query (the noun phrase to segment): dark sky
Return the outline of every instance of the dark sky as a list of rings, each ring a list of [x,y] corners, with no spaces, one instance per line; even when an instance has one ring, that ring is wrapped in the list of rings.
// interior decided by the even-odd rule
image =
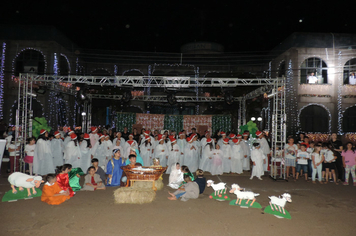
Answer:
[[[355,1],[335,1],[331,3],[319,0],[261,1],[252,0],[244,1],[174,1],[170,0],[160,1],[136,1],[132,0],[126,1],[119,0],[113,1],[47,1],[9,1],[2,6],[0,17],[1,24],[16,24],[53,25],[61,31],[70,39],[82,48],[133,51],[179,52],[183,44],[196,41],[208,41],[220,43],[225,46],[225,52],[252,51],[266,51],[271,49],[293,32],[317,32],[356,33],[356,24]]]

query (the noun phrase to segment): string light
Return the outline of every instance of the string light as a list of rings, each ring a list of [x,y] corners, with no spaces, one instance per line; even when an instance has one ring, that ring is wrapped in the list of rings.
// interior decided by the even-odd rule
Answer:
[[[76,75],[78,75],[79,65],[79,60],[77,56],[76,61]]]
[[[310,103],[302,107],[299,111],[298,115],[297,126],[300,127],[300,116],[303,109],[309,106],[310,106],[314,105],[323,107],[328,113],[329,117],[328,133],[331,133],[331,122],[332,118],[330,110],[324,105],[322,104],[314,103]],[[320,132],[315,132],[318,133]]]
[[[286,101],[288,101],[288,106],[286,106],[286,114],[289,115],[289,120],[290,132],[292,133],[296,133],[299,126],[297,123],[297,115],[296,115],[298,104],[296,98],[296,89],[294,85],[295,80],[294,76],[292,60],[290,59],[288,63],[287,77],[286,80]]]
[[[15,62],[19,55],[25,51],[28,50],[33,50],[38,52],[41,53],[44,58],[45,67],[44,72],[44,74],[46,74],[47,68],[47,64],[46,55],[40,50],[36,48],[28,47],[27,47],[23,49],[18,53],[17,54],[12,61],[12,75],[14,78],[15,74]]]
[[[2,119],[4,114],[3,113],[4,95],[4,78],[5,62],[6,44],[7,43],[3,42],[2,47],[1,61],[0,74],[0,119]]]
[[[342,119],[343,115],[342,108],[342,92],[343,80],[342,75],[343,74],[339,73],[338,80],[338,91],[337,102],[338,120],[337,131],[338,129],[338,134],[341,135],[343,134],[342,127]],[[338,53],[338,58],[339,68],[342,68],[341,60],[342,58],[342,54],[340,50]]]
[[[118,72],[118,67],[115,63],[114,68],[114,75],[116,76]]]
[[[71,67],[70,62],[68,58],[65,54],[61,53],[60,56],[64,57],[66,59],[68,67],[68,72],[70,75],[71,69]]]
[[[54,58],[53,71],[55,76],[59,75],[58,74],[58,62],[57,53],[54,53]]]

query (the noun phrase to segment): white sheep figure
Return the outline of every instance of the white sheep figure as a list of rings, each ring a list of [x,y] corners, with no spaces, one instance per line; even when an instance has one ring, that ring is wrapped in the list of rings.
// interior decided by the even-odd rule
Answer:
[[[16,191],[15,186],[19,187],[19,191],[23,191],[24,188],[26,188],[28,192],[28,197],[32,196],[31,195],[31,191],[30,190],[32,187],[32,191],[34,195],[37,193],[35,189],[35,187],[38,188],[43,181],[41,176],[32,176],[18,172],[13,172],[8,178],[9,183],[11,184],[12,191],[13,195],[17,193],[17,189]]]
[[[214,190],[214,195],[215,197],[218,193],[218,195],[223,193],[226,194],[226,183],[221,182],[217,184],[216,183],[215,185],[213,180],[208,180],[207,183],[207,187],[212,187]]]
[[[252,201],[250,205],[251,206],[252,206],[256,199],[255,200],[255,196],[259,196],[260,194],[249,191],[240,191],[242,190],[238,184],[232,184],[232,186],[230,192],[230,193],[234,193],[237,197],[235,204],[241,204],[242,200],[243,199],[247,199],[246,204],[248,204],[251,199]]]
[[[269,197],[270,201],[269,203],[271,207],[272,211],[276,210],[282,213],[283,210],[283,214],[285,214],[285,210],[284,209],[286,202],[292,202],[291,195],[287,193],[285,193],[280,196],[281,197],[271,196]],[[274,205],[274,208],[273,207]]]

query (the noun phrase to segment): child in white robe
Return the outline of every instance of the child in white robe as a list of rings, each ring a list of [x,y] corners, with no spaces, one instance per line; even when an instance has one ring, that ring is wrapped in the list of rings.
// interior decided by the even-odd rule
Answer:
[[[252,180],[255,175],[259,180],[262,180],[261,176],[264,175],[264,170],[263,166],[265,162],[266,164],[266,157],[265,155],[260,148],[260,144],[259,143],[255,143],[252,145],[256,148],[251,151],[251,159],[253,163],[253,166],[251,175],[250,179]]]
[[[80,144],[81,155],[80,168],[83,170],[87,170],[91,165],[91,153],[90,138],[89,134],[85,133],[84,135],[84,139]]]
[[[72,141],[66,144],[65,151],[66,149],[64,157],[65,163],[71,164],[73,168],[77,168],[80,167],[81,157],[81,153],[79,145],[76,134],[72,133],[70,136]]]
[[[178,147],[179,145],[180,153],[180,158],[179,163],[183,163],[184,159],[184,155],[185,147],[187,143],[186,139],[185,138],[185,134],[182,132],[180,132],[179,135],[179,139],[177,141]]]
[[[64,164],[63,161],[63,154],[64,144],[62,138],[61,140],[61,135],[59,131],[57,131],[54,133],[54,137],[56,137],[50,141],[51,143],[51,149],[53,156],[54,167],[55,166],[61,166]]]
[[[226,173],[230,173],[231,171],[231,146],[229,144],[229,139],[227,138],[226,137],[223,141],[223,146],[221,148],[223,155],[223,172]]]
[[[172,165],[175,163],[179,162],[180,157],[180,153],[179,146],[177,144],[177,140],[174,138],[172,138],[171,141],[171,146],[169,150],[168,162],[167,163],[168,167],[166,173],[166,174],[170,174]]]
[[[240,174],[243,173],[243,151],[241,147],[239,139],[233,139],[232,153],[231,156],[231,172],[234,173]]]
[[[198,157],[197,148],[193,143],[194,139],[190,137],[187,138],[187,143],[184,154],[184,165],[189,166],[187,167],[191,170],[189,171],[195,172],[198,168]]]
[[[106,164],[105,166],[106,160],[106,154],[104,144],[105,135],[101,134],[99,134],[99,139],[95,144],[93,148],[92,146],[91,153],[91,159],[95,158],[98,159],[99,163],[99,165],[105,172],[106,168]]]
[[[40,135],[37,141],[36,146],[34,151],[33,166],[33,173],[39,175],[45,175],[49,173],[54,173],[54,169],[53,156],[51,149],[50,142],[47,138],[49,133],[45,130],[43,128],[40,132]]]
[[[178,189],[181,184],[182,184],[183,180],[183,171],[182,173],[180,165],[179,163],[175,163],[171,165],[171,170],[169,178],[169,182],[168,186],[174,189]]]
[[[167,165],[168,156],[168,152],[166,144],[164,142],[164,136],[160,134],[158,136],[158,144],[155,148],[154,153],[154,157],[160,160],[160,163],[162,167],[166,167]]]
[[[243,162],[243,170],[248,171],[250,171],[250,159],[251,151],[250,147],[249,134],[246,132],[244,132],[242,136],[243,136],[243,139],[240,144],[242,148],[244,157]]]
[[[263,163],[264,171],[268,171],[268,161],[269,163],[268,159],[270,155],[271,150],[270,149],[269,145],[266,139],[261,131],[257,131],[256,134],[256,135],[259,139],[258,141],[260,144],[261,148],[260,148],[265,156],[266,156],[266,160],[264,164]]]
[[[211,138],[209,138],[205,140],[206,145],[204,147],[202,153],[202,158],[199,167],[199,169],[201,169],[206,172],[211,172],[212,165],[213,161],[213,149],[214,151],[213,143]]]
[[[144,164],[144,166],[148,166],[152,165],[152,161],[153,151],[154,151],[153,146],[151,142],[151,137],[149,136],[145,136],[144,140],[140,146],[140,156],[142,157]]]
[[[215,147],[217,148],[212,151],[212,158],[213,160],[211,170],[211,174],[214,175],[222,175],[223,173],[223,154],[221,149],[220,148],[219,144],[216,144]]]

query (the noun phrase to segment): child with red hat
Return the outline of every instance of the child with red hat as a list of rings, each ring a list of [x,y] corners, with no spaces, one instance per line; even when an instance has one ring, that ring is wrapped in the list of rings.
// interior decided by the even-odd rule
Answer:
[[[124,152],[123,154],[125,158],[129,158],[128,157],[130,153],[130,150],[131,148],[138,149],[138,145],[136,141],[134,140],[134,136],[133,134],[129,134],[128,139],[125,144],[124,148]]]
[[[102,134],[98,134],[99,138],[99,139],[92,148],[91,151],[91,159],[95,158],[98,159],[99,164],[98,164],[105,172],[106,168],[106,153],[104,143],[105,137],[106,136]]]
[[[80,144],[81,157],[80,166],[84,171],[88,169],[91,165],[91,156],[90,135],[86,133],[85,132],[83,139],[83,140]]]
[[[48,138],[48,133],[46,130],[42,129],[40,132],[40,136],[38,138],[34,152],[33,165],[33,172],[38,175],[46,175],[49,173],[54,173],[54,169],[53,156],[51,149],[50,142],[47,138]]]
[[[243,150],[244,159],[243,160],[243,170],[248,171],[250,171],[250,159],[251,147],[249,137],[249,133],[245,131],[242,136],[243,138],[243,139],[240,144]]]
[[[151,137],[149,136],[145,136],[141,145],[140,146],[140,154],[143,160],[144,166],[150,166],[152,162],[153,150],[154,152],[153,146],[151,142]]]
[[[91,133],[89,135],[90,139],[90,143],[91,147],[95,147],[94,146],[98,141],[99,140],[98,129],[97,127],[91,127]]]
[[[64,160],[65,158],[65,163],[67,163],[71,164],[73,168],[77,168],[80,167],[81,157],[81,153],[78,140],[76,134],[72,133],[70,136],[71,140],[66,146],[65,149]]]
[[[229,144],[229,139],[227,138],[226,137],[223,141],[223,146],[221,148],[223,155],[223,172],[226,173],[230,173],[231,171],[231,146]]]
[[[244,157],[242,148],[240,144],[240,140],[236,138],[232,140],[232,142],[234,145],[232,146],[231,163],[231,172],[233,173],[242,174],[243,172],[243,159]]]
[[[166,167],[167,165],[167,163],[169,152],[167,149],[167,147],[164,142],[165,136],[161,134],[160,133],[157,137],[158,144],[157,145],[155,148],[154,153],[154,158],[158,158],[162,167]]]
[[[179,163],[180,157],[180,151],[179,147],[177,143],[177,140],[172,136],[171,138],[170,136],[171,145],[169,149],[169,155],[167,164],[168,166],[166,173],[169,174],[171,173],[171,169],[174,164],[175,163]]]
[[[187,140],[187,144],[185,148],[184,156],[184,160],[183,165],[189,166],[188,167],[191,172],[195,172],[198,169],[199,165],[198,152],[197,148],[194,143],[194,136],[192,137],[188,137]]]
[[[211,138],[207,138],[205,142],[206,142],[205,146],[203,146],[202,157],[201,161],[198,168],[206,172],[211,172],[212,163],[213,161],[212,156],[214,148],[213,144],[213,140]]]

